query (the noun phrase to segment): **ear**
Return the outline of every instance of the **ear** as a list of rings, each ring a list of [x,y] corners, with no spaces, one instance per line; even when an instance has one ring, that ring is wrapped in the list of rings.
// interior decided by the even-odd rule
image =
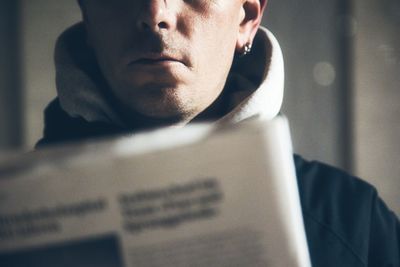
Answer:
[[[236,46],[236,52],[241,53],[247,43],[252,43],[262,20],[262,16],[268,0],[243,0],[242,9],[242,16],[243,18],[239,27],[238,36]]]

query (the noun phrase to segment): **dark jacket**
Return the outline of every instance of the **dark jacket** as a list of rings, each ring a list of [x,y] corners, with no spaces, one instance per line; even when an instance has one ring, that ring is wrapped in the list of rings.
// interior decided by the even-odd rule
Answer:
[[[329,267],[351,266],[400,267],[400,224],[394,213],[390,211],[378,196],[375,188],[363,181],[335,168],[316,162],[308,162],[296,155],[295,161],[302,207],[307,237],[313,265]]]
[[[335,168],[316,162],[309,162],[296,155],[294,157],[307,238],[312,261],[314,267],[362,267],[400,267],[400,224],[394,213],[390,211],[378,196],[375,188],[363,181]],[[82,119],[69,117],[60,107],[57,99],[48,106],[45,115],[45,127],[43,139],[39,141],[38,147],[64,142],[75,141],[90,138],[125,133],[127,129],[118,128],[114,126],[102,123],[88,123]]]

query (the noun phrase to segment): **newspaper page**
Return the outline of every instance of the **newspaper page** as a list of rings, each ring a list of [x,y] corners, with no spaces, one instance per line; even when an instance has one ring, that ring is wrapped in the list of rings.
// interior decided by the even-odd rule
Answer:
[[[182,129],[170,129],[107,141],[32,153],[0,165],[0,266],[5,267],[92,267],[205,266],[209,267],[256,266],[292,266],[311,267],[307,246],[295,174],[288,124],[285,118],[281,117],[271,121],[251,121],[223,128],[206,125],[189,126]]]

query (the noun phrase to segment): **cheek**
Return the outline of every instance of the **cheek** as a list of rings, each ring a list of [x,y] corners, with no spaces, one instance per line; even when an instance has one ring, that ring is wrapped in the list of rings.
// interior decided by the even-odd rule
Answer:
[[[196,86],[194,86],[195,90],[192,91],[197,101],[202,101],[208,105],[215,100],[222,91],[224,87],[229,71],[231,67],[235,48],[235,34],[231,32],[223,31],[219,28],[215,27],[210,34],[210,27],[204,27],[208,29],[198,36],[199,39],[194,50],[196,54],[196,66],[194,76]],[[227,32],[231,36],[227,38]]]
[[[89,33],[89,41],[91,46],[96,50],[98,55],[108,59],[109,60],[115,59],[127,45],[127,41],[129,37],[129,20],[130,18],[126,10],[131,10],[133,7],[128,8],[120,5],[126,2],[126,3],[135,2],[133,1],[123,1],[119,0],[114,2],[109,0],[88,0],[89,3],[93,3],[87,6],[87,26]]]
[[[93,48],[98,49],[104,50],[106,53],[110,51],[116,50],[118,46],[120,46],[124,38],[124,34],[122,30],[123,28],[118,23],[114,23],[108,22],[109,23],[97,22],[89,23],[88,27],[89,33],[89,38],[90,44]]]
[[[127,35],[124,31],[125,27],[120,27],[118,23],[107,22],[107,23],[102,22],[98,22],[94,25],[88,25],[89,35],[89,44],[93,49],[95,51],[98,62],[104,74],[108,80],[115,79],[117,74],[120,67],[120,58],[122,57],[124,49],[127,45],[126,37]]]
[[[230,68],[235,50],[238,30],[234,22],[230,23],[227,23],[227,17],[215,12],[213,17],[206,20],[199,19],[195,23],[193,39],[194,49],[200,62],[198,63],[202,64],[204,72],[214,74],[221,74],[221,72],[227,72]]]

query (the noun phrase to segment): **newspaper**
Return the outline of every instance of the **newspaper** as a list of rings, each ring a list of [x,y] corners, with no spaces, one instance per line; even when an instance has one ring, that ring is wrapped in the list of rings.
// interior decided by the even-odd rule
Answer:
[[[285,118],[280,117],[271,121],[251,121],[224,128],[208,125],[194,125],[179,129],[168,129],[126,137],[35,152],[0,163],[0,267],[48,267],[52,266],[95,267],[205,266],[209,267],[258,266],[311,267],[307,246],[295,174],[288,123]]]

